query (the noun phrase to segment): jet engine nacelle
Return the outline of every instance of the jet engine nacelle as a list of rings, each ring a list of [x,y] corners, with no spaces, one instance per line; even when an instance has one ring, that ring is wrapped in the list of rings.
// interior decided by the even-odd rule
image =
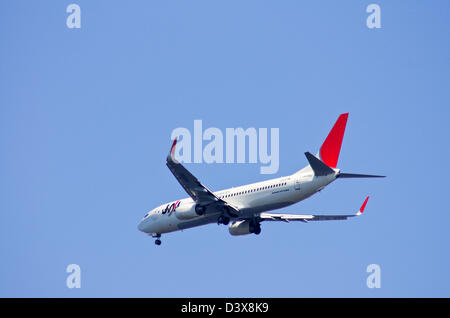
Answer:
[[[194,203],[190,204],[183,204],[175,211],[175,215],[178,219],[183,220],[191,219],[197,217],[198,217],[198,215],[195,209],[196,204]]]
[[[241,221],[236,221],[232,222],[229,226],[229,233],[234,236],[251,234],[252,233],[250,230],[250,222],[247,220],[243,220]]]

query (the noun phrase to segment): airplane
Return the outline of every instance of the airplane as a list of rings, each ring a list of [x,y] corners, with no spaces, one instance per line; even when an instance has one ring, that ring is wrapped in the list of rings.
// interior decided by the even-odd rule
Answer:
[[[145,214],[138,225],[138,229],[156,239],[154,244],[161,245],[161,234],[182,230],[213,223],[228,225],[230,234],[234,236],[261,233],[261,222],[270,221],[282,221],[286,222],[297,221],[306,223],[312,221],[343,220],[360,215],[364,212],[369,196],[367,196],[357,213],[348,215],[304,214],[289,214],[269,213],[268,211],[287,207],[303,200],[322,190],[329,184],[337,179],[346,178],[381,178],[386,176],[348,173],[343,173],[337,168],[337,164],[348,117],[348,112],[340,115],[315,157],[309,152],[304,153],[309,165],[291,175],[214,192],[206,187],[181,164],[175,158],[175,150],[178,137],[175,138],[166,160],[166,165],[190,197],[163,204]]]

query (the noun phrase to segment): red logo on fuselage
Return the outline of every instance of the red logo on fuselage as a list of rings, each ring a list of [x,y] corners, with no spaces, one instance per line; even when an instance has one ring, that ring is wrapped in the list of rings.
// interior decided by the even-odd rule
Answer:
[[[174,211],[180,206],[181,201],[179,200],[171,204],[168,204],[164,210],[163,210],[162,214],[164,214],[168,213],[169,216],[171,216]]]

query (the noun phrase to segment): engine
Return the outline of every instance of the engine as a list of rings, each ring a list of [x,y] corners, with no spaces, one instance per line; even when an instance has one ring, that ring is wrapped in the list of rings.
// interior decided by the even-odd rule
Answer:
[[[229,226],[229,233],[234,236],[251,234],[252,233],[250,230],[250,223],[248,220],[244,220],[242,221],[236,221],[232,222]]]
[[[236,221],[232,222],[229,226],[229,233],[234,236],[251,234],[252,233],[259,235],[261,232],[260,222],[259,222],[255,220],[248,221],[250,220],[243,220],[239,221]]]
[[[183,220],[191,219],[197,217],[198,217],[198,213],[196,212],[195,207],[196,206],[193,202],[192,204],[183,204],[178,208],[175,211],[175,215],[178,219]]]

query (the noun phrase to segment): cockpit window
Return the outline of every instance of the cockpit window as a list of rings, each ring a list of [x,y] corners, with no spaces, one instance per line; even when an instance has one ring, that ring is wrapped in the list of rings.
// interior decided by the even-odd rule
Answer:
[[[144,219],[147,218],[150,214],[150,212],[149,212],[145,214]]]

